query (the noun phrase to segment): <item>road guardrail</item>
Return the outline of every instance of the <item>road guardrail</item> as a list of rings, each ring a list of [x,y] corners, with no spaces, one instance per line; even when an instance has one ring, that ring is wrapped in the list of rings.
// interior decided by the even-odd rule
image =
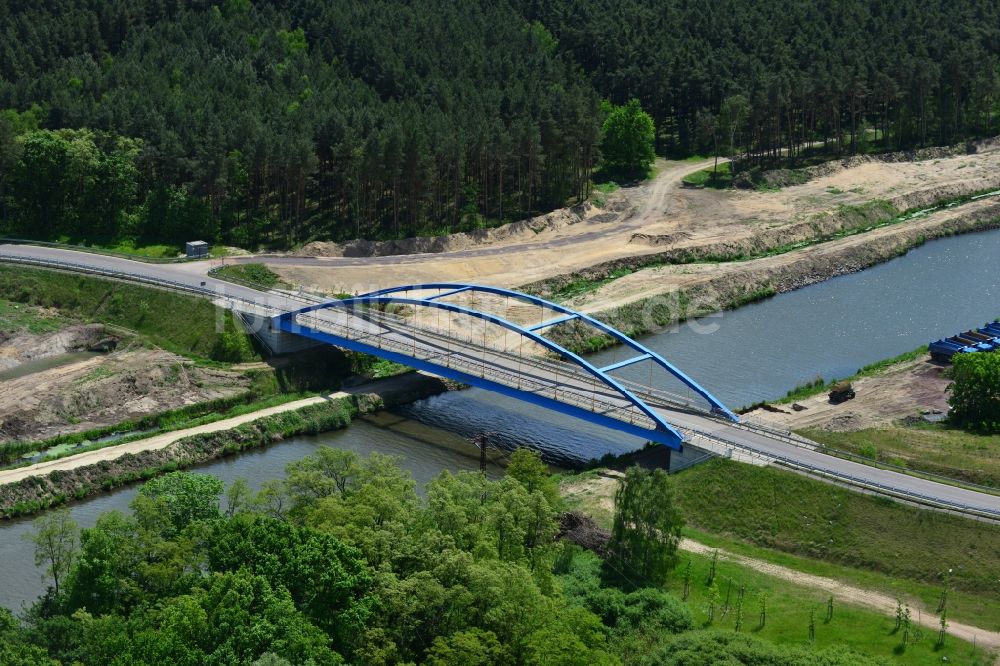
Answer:
[[[709,433],[693,428],[677,428],[684,434],[713,441],[735,450],[811,475],[818,476],[880,494],[936,508],[994,520],[1000,520],[1000,510],[973,506],[924,494],[804,463],[778,454],[763,451],[751,445],[738,442],[714,433]],[[100,267],[58,260],[0,254],[0,261],[44,267],[103,276],[121,280],[148,284],[154,287],[192,294],[211,299],[245,304],[276,314],[283,311],[267,303],[219,292],[205,286],[198,286]],[[720,423],[743,430],[754,431],[769,437],[826,455],[816,444],[792,434],[765,427],[719,419]],[[962,483],[949,478],[949,487],[962,487]],[[305,298],[282,294],[284,298],[309,302]],[[564,398],[577,397],[575,391],[569,390],[564,393]],[[622,406],[608,403],[604,405],[615,411]],[[499,351],[486,349],[492,353],[506,355]],[[549,384],[543,384],[540,389],[552,388]],[[593,399],[582,402],[595,404]],[[984,486],[984,490],[997,491]],[[483,373],[487,369],[483,363]],[[911,478],[919,478],[908,473]],[[943,482],[931,479],[935,483]],[[429,332],[419,329],[424,334]]]

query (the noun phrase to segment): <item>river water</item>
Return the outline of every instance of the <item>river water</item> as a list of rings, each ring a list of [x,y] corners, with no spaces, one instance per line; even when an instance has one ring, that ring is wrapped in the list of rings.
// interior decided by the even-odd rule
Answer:
[[[192,470],[216,475],[228,486],[236,479],[244,477],[255,491],[266,481],[281,478],[288,463],[304,458],[323,446],[351,450],[365,456],[373,452],[400,457],[403,468],[410,470],[419,489],[444,469],[454,471],[479,469],[479,461],[464,438],[388,413],[382,413],[354,421],[347,429],[312,436],[296,437],[281,443],[215,461]],[[24,538],[32,529],[32,518],[27,518],[0,524],[0,606],[16,610],[44,592],[45,585],[33,563],[33,547]],[[73,518],[82,528],[92,526],[100,514],[114,510],[126,511],[139,490],[137,484],[73,503],[70,508]],[[501,468],[488,463],[487,474],[495,478],[501,475]]]
[[[1000,315],[1000,230],[935,240],[900,257],[858,273],[846,275],[742,307],[689,322],[641,340],[733,408],[780,397],[790,389],[818,377],[829,379],[847,377],[865,365],[909,351],[929,342],[980,325]],[[615,446],[636,446],[633,438],[616,435],[505,397],[477,389],[434,397],[397,410],[410,418],[467,434],[494,429],[549,453],[587,459],[615,450]],[[646,385],[649,380],[647,362],[617,370],[615,374]],[[588,357],[597,367],[626,359],[626,350],[614,349]],[[654,386],[684,393],[680,384],[664,373],[653,375]]]
[[[1000,230],[933,241],[885,264],[682,325],[643,339],[644,343],[674,363],[732,408],[782,396],[788,389],[819,376],[829,379],[849,375],[863,365],[908,351],[937,338],[954,334],[1000,315]],[[462,445],[474,434],[491,431],[500,447],[533,446],[555,462],[585,460],[636,449],[643,444],[642,440],[612,432],[502,396],[474,389],[434,397],[356,422],[342,431],[300,438],[205,465],[201,471],[214,474],[227,483],[242,476],[256,488],[266,480],[282,477],[285,464],[306,456],[320,446],[332,446],[364,453],[376,451],[400,456],[420,485],[444,469],[477,469],[478,461]],[[21,537],[32,528],[29,520],[0,525],[0,605],[15,609],[44,590],[33,563],[31,547]],[[133,486],[73,504],[73,516],[81,526],[91,526],[101,512],[116,509],[125,510],[137,491]],[[625,358],[623,350],[609,350],[591,357],[597,366]],[[649,380],[641,363],[617,373],[643,384]],[[655,376],[656,385],[665,387],[664,376]]]

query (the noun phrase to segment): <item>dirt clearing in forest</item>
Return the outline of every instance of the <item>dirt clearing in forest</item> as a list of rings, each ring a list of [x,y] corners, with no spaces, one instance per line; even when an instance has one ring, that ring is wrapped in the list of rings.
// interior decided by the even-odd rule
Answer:
[[[329,291],[353,293],[394,285],[442,280],[517,286],[577,271],[614,259],[647,255],[673,248],[689,248],[721,243],[738,244],[764,232],[800,225],[822,216],[877,201],[887,201],[900,210],[919,208],[947,198],[1000,187],[1000,151],[989,145],[980,153],[913,162],[850,161],[848,169],[835,161],[823,174],[806,183],[771,192],[683,188],[680,181],[685,174],[710,166],[712,162],[662,162],[657,177],[643,185],[621,189],[607,197],[606,211],[588,208],[580,215],[562,210],[544,217],[552,223],[518,224],[517,229],[429,241],[397,241],[385,252],[424,252],[420,254],[344,259],[344,247],[320,244],[309,248],[310,256],[297,264],[292,256],[270,266],[288,281]],[[940,213],[878,231],[891,234],[948,213]],[[715,265],[674,266],[682,275],[717,270]],[[628,289],[627,283],[616,280],[608,287]],[[793,251],[784,260],[796,261],[803,255]],[[968,210],[966,205],[950,213]]]

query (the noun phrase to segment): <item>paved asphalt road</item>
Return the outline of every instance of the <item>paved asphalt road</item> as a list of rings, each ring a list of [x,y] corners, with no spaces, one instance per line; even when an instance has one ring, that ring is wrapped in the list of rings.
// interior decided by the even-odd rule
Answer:
[[[146,281],[178,284],[194,289],[209,289],[222,298],[229,297],[264,303],[272,307],[285,310],[301,307],[301,303],[287,298],[210,277],[206,273],[214,264],[204,261],[181,263],[150,263],[103,255],[62,249],[24,245],[0,244],[0,262],[7,258],[24,259],[75,265],[82,271],[90,270],[116,272],[143,277]]]
[[[567,403],[596,407],[648,425],[653,422],[609,387],[598,384],[594,378],[562,363],[538,362],[527,368],[513,352],[485,351],[476,344],[427,334],[389,317],[370,317],[366,321],[338,309],[316,312],[309,323],[315,328],[343,335],[349,330],[349,336],[378,336],[378,344],[477,375],[483,372],[509,384],[516,375],[543,394],[548,391]],[[786,465],[865,486],[880,487],[887,492],[957,508],[966,507],[968,512],[1000,517],[1000,496],[928,480],[889,470],[880,469],[820,453],[802,444],[760,429],[742,427],[695,412],[675,408],[661,402],[654,408],[667,422],[691,435],[708,437],[745,454],[776,459]],[[224,282],[204,275],[206,264],[152,264],[82,252],[20,245],[0,245],[0,261],[16,258],[73,265],[76,270],[126,273],[146,282],[166,286],[170,283],[196,289],[208,289],[221,298],[244,299],[279,310],[298,309],[303,301]]]

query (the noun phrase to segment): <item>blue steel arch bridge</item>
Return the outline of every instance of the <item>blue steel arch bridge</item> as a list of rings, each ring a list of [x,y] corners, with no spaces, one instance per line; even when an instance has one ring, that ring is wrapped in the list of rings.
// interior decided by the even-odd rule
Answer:
[[[912,476],[906,470],[872,466],[843,452],[833,457],[813,443],[775,425],[739,419],[709,393],[667,361],[624,334],[567,307],[508,290],[465,284],[437,283],[397,287],[329,303],[309,295],[261,291],[253,287],[224,282],[181,266],[150,264],[65,249],[0,243],[0,261],[77,273],[85,273],[187,293],[209,299],[237,314],[263,343],[294,346],[315,341],[361,351],[525,400],[679,449],[683,439],[697,449],[758,464],[775,464],[836,483],[931,507],[1000,522],[1000,499],[993,490],[930,475]],[[545,335],[559,325],[616,337],[628,355],[601,368],[575,355]],[[656,372],[681,385],[678,392],[668,392]],[[635,380],[640,363],[648,365],[645,382]]]
[[[670,413],[695,412],[733,421],[740,420],[722,402],[662,356],[613,327],[560,304],[509,289],[472,284],[430,283],[388,288],[345,299],[314,304],[277,315],[272,320],[273,328],[320,342],[373,355],[514,398],[668,446],[679,451],[686,436],[671,422]],[[556,327],[573,324],[587,335],[608,335],[629,350],[626,359],[599,367],[545,335]],[[617,370],[646,363],[650,380],[645,384],[617,376]],[[660,373],[665,373],[684,393],[658,389]]]

